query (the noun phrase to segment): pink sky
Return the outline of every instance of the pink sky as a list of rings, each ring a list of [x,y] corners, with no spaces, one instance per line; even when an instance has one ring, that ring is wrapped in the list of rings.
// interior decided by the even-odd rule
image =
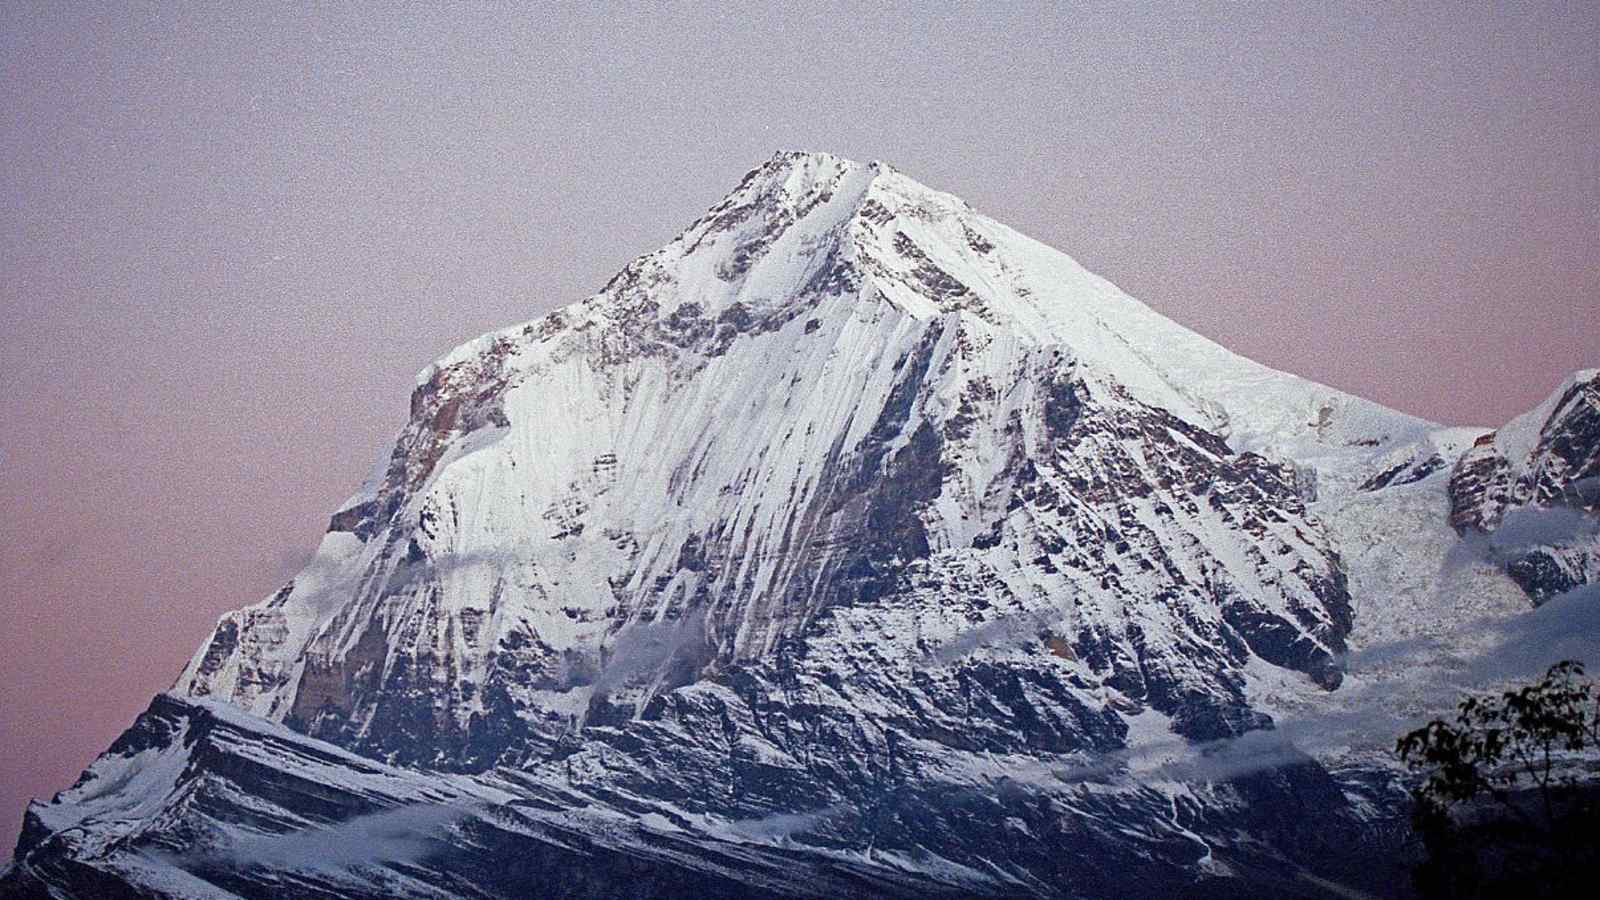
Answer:
[[[1222,6],[1181,16],[1023,6],[942,11],[850,5],[722,18],[712,11],[635,16],[614,10],[356,9],[94,7],[0,4],[0,415],[0,840],[9,852],[26,798],[64,788],[179,671],[221,611],[261,599],[290,574],[404,420],[413,372],[459,341],[585,296],[634,255],[659,247],[777,148],[823,149],[858,159],[879,158],[1070,254],[1166,314],[1256,359],[1443,422],[1496,424],[1536,403],[1571,370],[1600,363],[1600,13],[1593,4],[1486,10]]]

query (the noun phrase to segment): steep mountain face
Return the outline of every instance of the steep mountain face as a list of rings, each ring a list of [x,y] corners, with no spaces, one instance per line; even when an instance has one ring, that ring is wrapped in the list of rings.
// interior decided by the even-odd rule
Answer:
[[[1007,616],[1026,618],[1057,647],[1051,665],[1176,717],[1179,734],[1218,738],[1252,724],[1234,672],[1252,654],[1332,686],[1351,616],[1337,553],[1303,506],[1316,478],[1280,458],[1231,448],[1267,440],[1342,446],[1415,433],[1418,423],[1250,365],[1157,317],[1056,254],[885,168],[797,155],[772,161],[667,248],[634,262],[594,299],[463,347],[424,373],[386,472],[336,515],[316,563],[269,602],[227,617],[179,682],[179,692],[219,698],[385,759],[470,769],[546,751],[586,722],[632,718],[655,697],[692,681],[823,647],[834,617],[844,617],[886,665],[910,663],[961,632]],[[647,623],[674,645],[654,666],[614,657],[613,647]],[[1274,392],[1299,402],[1297,418],[1259,402]],[[1231,408],[1229,391],[1196,388],[1241,385],[1254,397]]]
[[[1371,766],[1330,768],[1310,758],[1218,780],[1185,780],[1161,764],[1167,751],[1271,728],[1282,702],[1333,702],[1345,677],[1340,658],[1363,637],[1360,609],[1398,564],[1382,528],[1413,513],[1428,527],[1495,530],[1510,506],[1595,503],[1582,492],[1600,457],[1595,372],[1578,377],[1525,441],[1522,419],[1462,455],[1477,433],[1435,426],[1247,361],[1161,317],[1063,256],[880,164],[860,165],[821,154],[779,154],[664,249],[635,260],[594,297],[460,347],[419,375],[408,423],[376,474],[332,518],[314,562],[265,602],[226,615],[176,683],[72,790],[33,810],[8,885],[18,891],[79,883],[172,893],[442,894],[607,896],[632,883],[649,893],[1125,895],[1315,891],[1297,872],[1380,889],[1393,886],[1403,841],[1391,774]],[[424,849],[317,873],[270,853],[246,876],[235,863],[268,835],[378,812],[442,806]],[[1563,577],[1594,579],[1595,552],[1543,542]],[[501,851],[540,861],[535,867],[470,876]],[[1535,601],[1556,581],[1522,578]],[[1391,637],[1407,617],[1374,613]],[[607,880],[605,866],[644,881]]]

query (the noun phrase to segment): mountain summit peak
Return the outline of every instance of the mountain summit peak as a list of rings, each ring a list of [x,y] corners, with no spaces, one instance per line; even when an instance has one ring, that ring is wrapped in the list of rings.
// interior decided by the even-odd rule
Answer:
[[[635,259],[589,299],[461,346],[418,376],[420,385],[443,369],[547,340],[571,327],[608,335],[608,356],[686,352],[698,360],[721,356],[738,340],[792,328],[810,346],[812,331],[875,329],[907,317],[914,322],[943,321],[981,343],[996,341],[1056,350],[1095,380],[1216,431],[1244,447],[1292,452],[1304,443],[1334,446],[1411,439],[1431,424],[1252,362],[1166,318],[1057,251],[983,215],[957,196],[936,190],[882,162],[861,163],[818,151],[780,151],[745,174],[735,188],[664,247]],[[883,351],[869,343],[847,351],[871,359]]]
[[[824,170],[843,171],[866,170],[877,173],[903,174],[897,167],[881,159],[877,159],[861,162],[829,152],[817,150],[787,149],[776,151],[768,160],[756,167],[754,172],[768,167],[785,171],[800,170]]]
[[[972,211],[964,202],[910,178],[892,165],[877,159],[863,164],[828,152],[784,150],[747,172],[733,191],[716,204],[697,225],[712,217],[724,227],[733,220],[718,213],[763,211],[800,219],[824,205],[836,217],[853,215],[870,199],[905,200],[915,198],[918,203],[949,206],[951,210]]]

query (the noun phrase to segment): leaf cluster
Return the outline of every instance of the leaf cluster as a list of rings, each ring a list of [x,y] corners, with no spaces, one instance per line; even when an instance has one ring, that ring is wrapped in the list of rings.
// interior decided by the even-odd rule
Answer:
[[[1454,721],[1435,720],[1399,738],[1395,751],[1410,769],[1426,775],[1412,791],[1414,823],[1431,857],[1418,873],[1423,893],[1447,896],[1480,895],[1477,891],[1460,891],[1463,882],[1486,885],[1513,872],[1529,873],[1575,862],[1561,852],[1578,830],[1587,829],[1594,819],[1593,790],[1581,775],[1584,752],[1600,750],[1600,690],[1585,675],[1582,663],[1569,660],[1554,664],[1538,682],[1493,696],[1474,696],[1461,700]],[[1565,878],[1544,881],[1554,886]]]

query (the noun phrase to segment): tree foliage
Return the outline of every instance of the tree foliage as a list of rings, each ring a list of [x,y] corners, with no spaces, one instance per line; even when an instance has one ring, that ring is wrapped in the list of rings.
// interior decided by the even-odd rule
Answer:
[[[1552,666],[1540,681],[1499,695],[1463,699],[1453,722],[1436,720],[1399,738],[1396,748],[1401,760],[1425,777],[1412,791],[1414,823],[1428,852],[1428,860],[1417,869],[1417,888],[1428,897],[1495,897],[1514,889],[1520,896],[1590,896],[1597,858],[1594,834],[1598,824],[1593,751],[1600,750],[1600,692],[1577,661],[1565,661]]]

